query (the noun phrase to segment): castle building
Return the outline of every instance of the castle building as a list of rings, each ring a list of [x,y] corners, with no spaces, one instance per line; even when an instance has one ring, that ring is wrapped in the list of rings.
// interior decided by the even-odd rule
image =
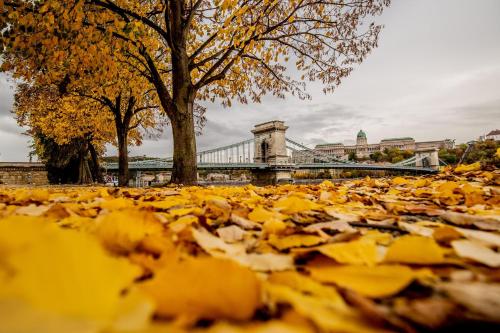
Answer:
[[[358,158],[366,158],[377,151],[382,152],[386,149],[395,148],[406,151],[413,151],[421,149],[429,149],[434,148],[441,149],[443,148],[450,149],[454,148],[454,140],[447,139],[434,141],[428,141],[416,142],[412,137],[388,138],[384,139],[377,143],[368,144],[368,142],[366,133],[361,129],[357,134],[355,145],[345,145],[341,143],[335,143],[319,144],[315,146],[314,150],[326,154],[342,159],[347,159],[348,155],[354,152]],[[303,154],[299,151],[294,153],[293,159],[296,163],[313,162],[307,159],[313,159],[309,155]]]

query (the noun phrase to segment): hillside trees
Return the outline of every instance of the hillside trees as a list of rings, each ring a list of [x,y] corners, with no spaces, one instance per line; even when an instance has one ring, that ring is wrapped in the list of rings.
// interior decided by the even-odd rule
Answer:
[[[4,2],[2,26],[16,21],[36,20],[39,33],[25,41],[13,36],[10,48],[23,48],[27,45],[37,45],[39,49],[52,48],[55,56],[63,56],[64,50],[73,48],[84,49],[89,58],[118,41],[123,42],[120,53],[127,54],[127,63],[154,86],[162,109],[168,116],[173,130],[174,158],[173,181],[187,184],[196,182],[195,100],[220,101],[228,107],[233,99],[243,103],[259,102],[264,94],[270,93],[281,98],[288,94],[308,99],[304,81],[321,81],[325,92],[331,92],[352,70],[354,65],[361,62],[376,45],[381,27],[370,22],[372,16],[380,14],[391,0],[327,1],[305,0],[156,0],[148,1],[116,0],[74,0],[68,1],[44,0],[35,9],[22,12],[19,3],[28,8],[23,1]],[[61,42],[60,36],[75,30],[84,30],[69,41]],[[60,27],[55,35],[53,27]]]

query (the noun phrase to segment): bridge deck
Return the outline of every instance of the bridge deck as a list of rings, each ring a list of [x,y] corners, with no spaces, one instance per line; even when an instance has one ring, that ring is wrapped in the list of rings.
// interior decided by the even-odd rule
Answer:
[[[359,164],[347,163],[323,163],[271,165],[264,163],[198,163],[198,170],[230,171],[228,170],[263,170],[267,169],[271,170],[322,169],[336,169],[359,170],[369,170],[392,171],[406,172],[425,173],[434,173],[438,171],[430,168],[420,168],[408,166],[392,165]],[[148,162],[129,162],[129,170],[134,171],[172,171],[172,163],[163,161],[154,163]],[[114,171],[118,170],[118,163],[110,163],[105,166],[107,170]]]

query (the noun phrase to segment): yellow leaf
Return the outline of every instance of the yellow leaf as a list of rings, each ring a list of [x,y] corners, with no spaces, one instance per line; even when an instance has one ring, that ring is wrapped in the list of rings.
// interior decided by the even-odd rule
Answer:
[[[291,214],[298,213],[304,211],[316,210],[322,207],[321,206],[309,200],[296,197],[297,196],[290,196],[275,202],[274,207],[278,209],[282,212],[287,214]]]
[[[335,288],[323,285],[312,279],[296,272],[288,271],[286,272],[275,272],[270,275],[268,281],[275,284],[284,285],[307,294],[313,295],[321,298],[334,307],[347,309],[347,306],[343,299]]]
[[[253,211],[248,214],[248,217],[251,221],[263,223],[270,220],[282,220],[286,218],[284,215],[277,212],[271,211],[264,208],[260,206],[257,206]]]
[[[279,234],[285,231],[287,227],[286,223],[280,220],[276,220],[272,219],[274,220],[269,220],[264,223],[262,228],[265,233],[268,234]]]
[[[183,230],[188,226],[194,224],[198,222],[198,218],[195,216],[191,215],[187,215],[181,217],[168,225],[169,229],[176,233],[180,233]]]
[[[250,319],[260,302],[260,284],[254,273],[248,269],[228,260],[207,257],[203,258],[188,258],[182,261],[174,258],[165,263],[165,266],[156,273],[154,278],[144,283],[141,288],[156,301],[156,313],[161,316],[174,317],[189,315],[196,318],[217,319],[232,319],[241,320]]]
[[[386,297],[397,293],[402,290],[414,280],[415,274],[409,267],[398,265],[383,265],[370,267],[368,266],[355,266],[351,265],[347,266],[319,265],[321,266],[308,266],[308,269],[311,273],[312,278],[322,282],[334,283],[344,288],[348,288],[368,297]]]
[[[133,210],[124,210],[120,211],[115,211],[102,216],[97,219],[96,235],[108,249],[118,252],[128,252],[133,250],[142,239],[151,234],[160,234],[163,230],[163,226],[152,212]]]
[[[396,262],[416,264],[429,264],[442,263],[444,260],[443,250],[439,246],[432,238],[413,235],[408,235],[397,238],[389,247],[385,257],[385,261],[390,262]]]
[[[368,230],[366,231],[365,231],[362,237],[363,240],[373,240],[376,244],[383,245],[389,245],[392,240],[393,240],[393,236],[389,233],[379,232],[381,231],[375,230]]]
[[[190,214],[196,209],[194,208],[180,208],[176,209],[173,209],[168,212],[173,216],[182,216]]]
[[[140,274],[140,269],[124,260],[115,258],[106,253],[95,239],[86,234],[47,226],[46,223],[26,220],[4,221],[0,223],[2,230],[0,241],[0,248],[16,248],[15,251],[6,251],[1,263],[6,263],[14,273],[7,280],[0,284],[0,295],[25,301],[36,308],[54,313],[105,322],[109,321],[116,316],[122,297],[123,290],[130,286],[135,278]]]
[[[171,208],[176,206],[180,206],[185,205],[189,203],[189,201],[181,197],[177,196],[171,196],[159,201],[146,202],[142,203],[143,206],[148,207],[152,207],[163,210]]]
[[[472,171],[476,171],[481,169],[481,163],[479,162],[475,162],[475,163],[467,165],[464,165],[462,164],[456,167],[454,171],[457,173],[463,173]]]
[[[347,242],[342,242],[324,245],[317,247],[316,250],[342,264],[365,265],[374,266],[378,261],[377,248],[374,241],[361,239],[362,240],[358,240]]]
[[[307,235],[302,235],[300,234],[283,237],[279,237],[273,234],[269,238],[268,243],[280,250],[283,250],[295,247],[302,247],[313,246],[318,244],[324,242],[323,238],[317,236]]]
[[[135,203],[131,200],[126,198],[115,198],[107,200],[100,204],[100,207],[104,209],[114,210],[118,210],[132,207]]]
[[[406,179],[402,177],[397,177],[393,178],[391,182],[392,182],[392,185],[403,185],[408,183],[409,181]]]

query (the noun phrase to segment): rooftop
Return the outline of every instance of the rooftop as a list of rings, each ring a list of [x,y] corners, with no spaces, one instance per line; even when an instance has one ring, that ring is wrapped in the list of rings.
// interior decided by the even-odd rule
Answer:
[[[491,131],[487,134],[486,135],[486,136],[495,135],[500,135],[500,130],[496,129],[497,130],[493,130]]]
[[[340,145],[344,145],[341,143],[326,143],[324,144],[318,144],[314,147],[326,147],[336,145],[336,146]]]
[[[389,141],[393,141],[408,140],[415,140],[411,137],[401,137],[399,138],[390,138],[382,139],[381,142]]]
[[[361,137],[366,138],[366,133],[362,130],[360,130],[357,135],[358,139],[359,138]]]

